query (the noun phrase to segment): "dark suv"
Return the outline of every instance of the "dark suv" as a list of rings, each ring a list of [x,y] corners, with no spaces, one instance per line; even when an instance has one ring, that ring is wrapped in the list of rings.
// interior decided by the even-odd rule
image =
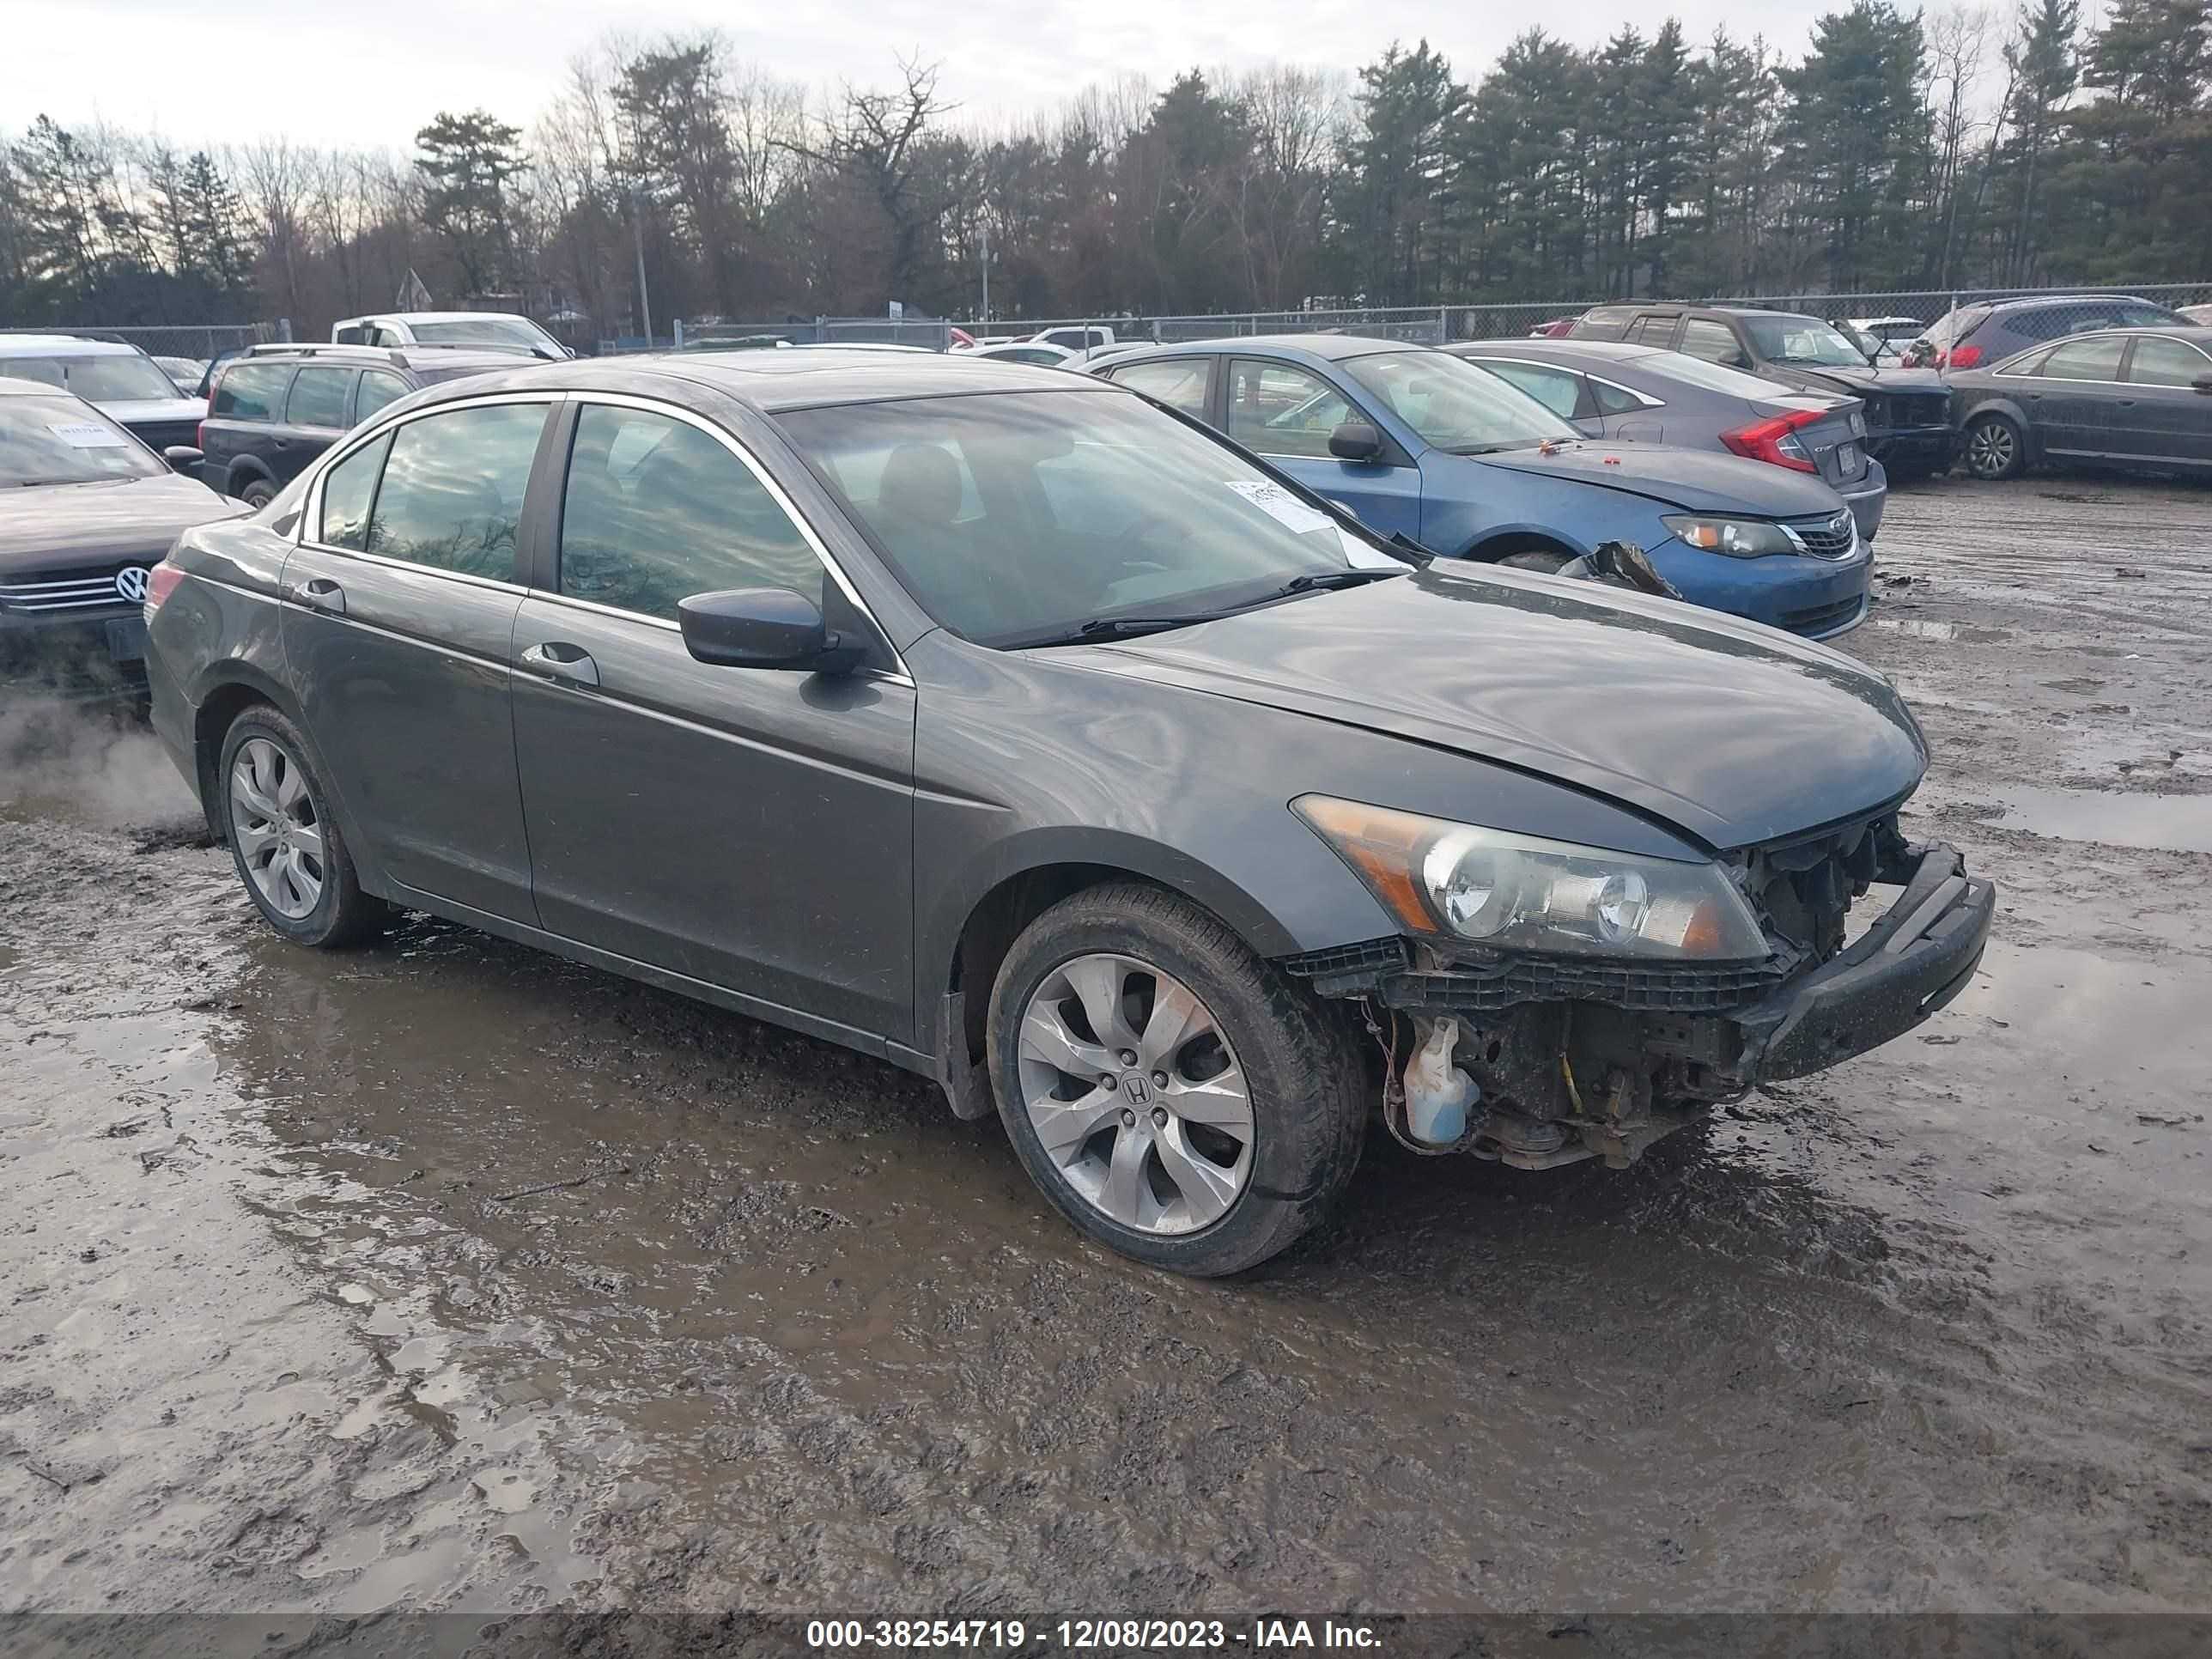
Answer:
[[[199,435],[203,483],[259,507],[348,430],[387,404],[422,387],[514,365],[513,353],[437,347],[390,349],[317,344],[259,346],[216,366]]]
[[[2123,328],[2190,327],[2188,319],[2163,307],[2134,296],[2110,295],[2073,295],[1975,302],[1954,307],[1935,323],[1914,343],[1917,356],[1938,369],[1959,370],[1990,368],[2037,344],[2075,335]]]
[[[1870,364],[1863,350],[1832,324],[1810,315],[1735,307],[1644,304],[1596,307],[1575,322],[1570,338],[1618,340],[1669,349],[1803,391],[1859,397],[1863,400],[1868,452],[1882,463],[1892,482],[1908,482],[1948,470],[1955,449],[1946,386],[1929,370]]]

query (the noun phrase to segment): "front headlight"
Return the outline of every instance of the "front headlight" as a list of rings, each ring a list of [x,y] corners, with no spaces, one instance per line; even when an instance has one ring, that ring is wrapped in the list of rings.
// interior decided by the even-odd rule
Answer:
[[[1687,546],[1745,558],[1801,552],[1800,547],[1778,524],[1759,520],[1682,514],[1662,516],[1662,523]]]
[[[1656,859],[1532,837],[1316,795],[1293,800],[1291,808],[1339,854],[1409,933],[1449,935],[1486,945],[1572,954],[1717,961],[1763,960],[1770,949],[1749,905],[1719,866],[1709,861]]]

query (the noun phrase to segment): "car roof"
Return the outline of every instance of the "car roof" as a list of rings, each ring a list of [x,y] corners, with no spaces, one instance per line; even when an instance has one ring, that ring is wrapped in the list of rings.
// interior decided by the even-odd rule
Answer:
[[[1986,306],[1993,312],[2046,305],[2074,305],[2106,301],[2123,301],[2147,305],[2155,303],[2132,294],[2110,293],[2081,293],[2078,294],[2047,294],[2017,296],[2003,300],[1969,301],[1968,306],[1978,304]]]
[[[0,356],[40,355],[46,356],[82,355],[143,355],[137,346],[117,341],[104,341],[64,334],[24,334],[0,333]]]
[[[2039,341],[2014,355],[2014,360],[2046,348],[2070,344],[2081,340],[2105,337],[2132,338],[2154,336],[2183,340],[2203,348],[2212,349],[2212,325],[2156,325],[2090,330],[2060,337],[2053,341]]]
[[[487,368],[513,365],[518,359],[514,352],[478,347],[425,345],[384,347],[346,343],[304,342],[252,346],[228,362],[273,362],[280,363],[315,361],[369,367],[398,367],[427,369],[480,365]]]
[[[508,319],[536,325],[530,318],[516,313],[477,310],[408,311],[390,310],[370,313],[341,319],[337,325],[368,320],[396,320],[408,323],[471,320],[486,318]]]
[[[991,360],[966,362],[970,354],[886,353],[825,347],[804,352],[753,349],[640,355],[514,366],[514,358],[501,359],[502,370],[429,388],[414,409],[499,390],[554,390],[623,392],[683,400],[683,387],[705,388],[763,413],[837,404],[1022,391],[1118,392],[1109,383],[1072,375],[1061,369]]]
[[[1115,352],[1113,362],[1127,362],[1139,356],[1168,356],[1183,352],[1218,352],[1252,350],[1267,353],[1304,353],[1324,361],[1341,361],[1391,351],[1437,349],[1423,343],[1334,333],[1307,333],[1249,336],[1228,336],[1144,347],[1139,352]],[[1106,361],[1102,357],[1092,357],[1088,362]]]
[[[1667,348],[1648,343],[1584,339],[1573,337],[1531,337],[1523,338],[1509,337],[1455,343],[1443,349],[1455,354],[1495,352],[1503,355],[1524,353],[1554,354],[1564,358],[1592,357],[1622,362],[1666,353]]]

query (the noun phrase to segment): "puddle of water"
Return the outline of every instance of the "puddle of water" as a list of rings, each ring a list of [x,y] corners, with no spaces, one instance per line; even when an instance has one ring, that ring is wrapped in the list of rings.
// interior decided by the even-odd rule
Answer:
[[[2212,795],[2171,795],[2108,793],[2030,786],[2014,786],[1994,791],[2003,805],[2001,814],[1983,820],[2046,837],[2177,852],[2212,853]]]

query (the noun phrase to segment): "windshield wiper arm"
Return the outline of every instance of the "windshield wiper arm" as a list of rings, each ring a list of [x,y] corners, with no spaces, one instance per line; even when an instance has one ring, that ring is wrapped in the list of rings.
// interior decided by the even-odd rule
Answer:
[[[1341,589],[1362,585],[1373,580],[1392,578],[1407,574],[1403,568],[1357,568],[1304,574],[1292,579],[1282,586],[1273,598],[1309,592]]]
[[[1101,642],[1137,637],[1219,619],[1224,613],[1217,611],[1176,616],[1095,617],[1064,632],[1018,642],[1017,648]]]

